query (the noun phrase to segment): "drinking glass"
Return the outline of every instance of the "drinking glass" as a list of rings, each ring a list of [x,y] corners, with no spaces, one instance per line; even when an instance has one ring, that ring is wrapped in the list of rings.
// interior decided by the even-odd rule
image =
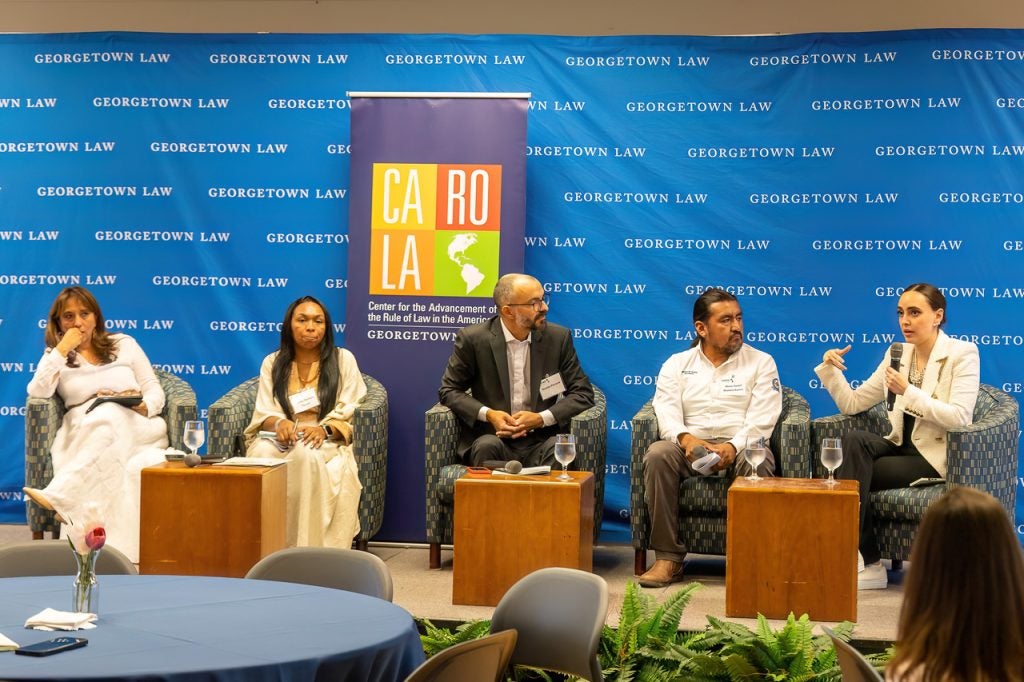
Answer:
[[[556,434],[555,439],[554,454],[557,461],[562,464],[562,473],[556,480],[568,481],[573,479],[567,474],[567,467],[575,458],[575,437],[571,434]]]
[[[183,437],[184,445],[194,453],[197,453],[198,449],[205,443],[205,433],[204,422],[199,420],[191,420],[185,422]]]
[[[821,453],[821,461],[828,471],[829,476],[826,482],[830,487],[835,485],[834,472],[842,463],[843,459],[842,455],[841,440],[838,438],[826,438],[822,440]]]
[[[747,480],[755,482],[763,479],[757,474],[757,468],[765,461],[767,454],[767,448],[764,438],[758,438],[748,441],[745,453],[745,458],[752,469],[751,474],[746,477]]]

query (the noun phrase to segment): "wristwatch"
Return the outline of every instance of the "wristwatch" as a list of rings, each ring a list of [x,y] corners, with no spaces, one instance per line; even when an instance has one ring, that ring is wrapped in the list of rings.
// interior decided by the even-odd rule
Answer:
[[[333,439],[334,434],[334,430],[330,425],[324,424],[320,426],[324,431],[328,440]]]

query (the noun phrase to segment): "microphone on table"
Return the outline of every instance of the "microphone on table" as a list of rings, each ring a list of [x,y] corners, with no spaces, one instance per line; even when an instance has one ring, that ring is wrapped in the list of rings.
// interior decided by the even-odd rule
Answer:
[[[898,372],[901,364],[901,360],[903,349],[903,344],[899,343],[893,343],[890,348],[890,367]],[[895,395],[892,390],[887,391],[886,405],[888,411],[894,410]]]
[[[517,460],[510,460],[506,461],[496,460],[483,461],[482,466],[490,470],[501,469],[510,474],[515,474],[520,473],[523,467],[521,463]]]

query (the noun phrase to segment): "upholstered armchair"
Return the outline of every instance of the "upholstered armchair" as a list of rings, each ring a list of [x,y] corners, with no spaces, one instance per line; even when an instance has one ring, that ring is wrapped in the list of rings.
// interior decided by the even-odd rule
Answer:
[[[27,398],[25,425],[25,486],[43,489],[54,477],[50,450],[66,411],[63,400],[56,393],[50,398]],[[184,422],[197,419],[197,405],[195,393],[189,384],[175,375],[156,369],[155,373],[165,393],[165,406],[161,414],[167,425],[170,446],[182,450]],[[44,531],[50,531],[53,538],[59,538],[60,524],[56,522],[54,512],[43,509],[30,500],[26,500],[28,524],[34,539],[42,539]]]
[[[679,536],[690,552],[724,555],[726,551],[726,533],[727,493],[731,480],[726,477],[693,477],[683,481],[680,494]],[[632,541],[635,552],[635,574],[642,574],[646,569],[646,560],[650,531],[650,519],[645,500],[643,469],[644,454],[651,444],[660,438],[657,418],[650,400],[632,418],[630,474],[631,523]],[[775,476],[799,478],[808,476],[808,462],[807,457],[810,428],[810,414],[807,400],[791,389],[782,386],[782,411],[770,439],[770,447],[776,459]]]
[[[356,548],[365,550],[369,539],[377,533],[382,525],[386,486],[388,414],[388,402],[386,388],[378,381],[365,373],[361,375],[368,391],[353,415],[353,452],[363,488],[358,511],[360,530],[356,538]],[[245,456],[243,432],[250,422],[255,405],[258,387],[258,377],[254,377],[235,387],[211,405],[208,412],[208,454],[212,457]]]
[[[466,469],[456,452],[460,431],[458,420],[448,408],[437,403],[425,413],[426,505],[426,531],[430,548],[429,561],[430,568],[440,568],[440,545],[453,543],[454,482],[465,473]],[[594,475],[594,538],[599,536],[603,512],[603,498],[607,433],[606,404],[604,393],[594,386],[595,405],[571,419],[570,431],[576,436],[576,457],[573,468],[582,471],[591,471]]]
[[[871,505],[876,536],[882,557],[893,560],[893,568],[899,568],[903,559],[909,559],[912,543],[918,524],[930,502],[954,485],[970,486],[992,494],[1004,506],[1012,521],[1015,511],[1016,475],[1018,463],[1019,405],[1012,396],[994,387],[981,384],[971,426],[949,430],[947,441],[947,483],[922,487],[892,489],[871,493]],[[816,478],[827,475],[818,455],[822,438],[841,437],[854,430],[863,430],[887,436],[891,428],[883,402],[866,411],[855,415],[835,415],[814,419],[811,424],[811,461]]]

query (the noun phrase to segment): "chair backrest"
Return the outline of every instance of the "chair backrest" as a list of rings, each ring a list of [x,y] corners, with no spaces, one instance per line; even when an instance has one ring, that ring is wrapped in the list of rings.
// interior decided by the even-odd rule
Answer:
[[[0,578],[13,577],[75,575],[77,568],[77,563],[73,555],[73,551],[66,540],[34,540],[0,547]],[[99,553],[96,562],[96,574],[115,575],[138,575],[137,569],[125,555],[112,546],[106,545]]]
[[[842,640],[829,628],[822,626],[822,630],[830,637],[835,647],[844,682],[883,682],[883,678],[867,660],[863,655],[847,642]]]
[[[571,674],[596,682],[603,680],[597,652],[608,606],[608,587],[603,578],[587,572],[566,568],[544,568],[527,575],[512,586],[499,602],[492,616],[491,632],[513,629],[518,631],[518,641],[510,663],[524,665]]]
[[[517,631],[512,629],[495,633],[482,638],[461,643],[443,650],[424,662],[406,678],[405,682],[484,682],[489,681],[498,682],[502,680],[517,641]]]
[[[325,547],[295,547],[277,551],[263,558],[249,570],[244,578],[307,584],[355,592],[391,601],[393,596],[393,581],[388,567],[379,557],[364,551]]]

